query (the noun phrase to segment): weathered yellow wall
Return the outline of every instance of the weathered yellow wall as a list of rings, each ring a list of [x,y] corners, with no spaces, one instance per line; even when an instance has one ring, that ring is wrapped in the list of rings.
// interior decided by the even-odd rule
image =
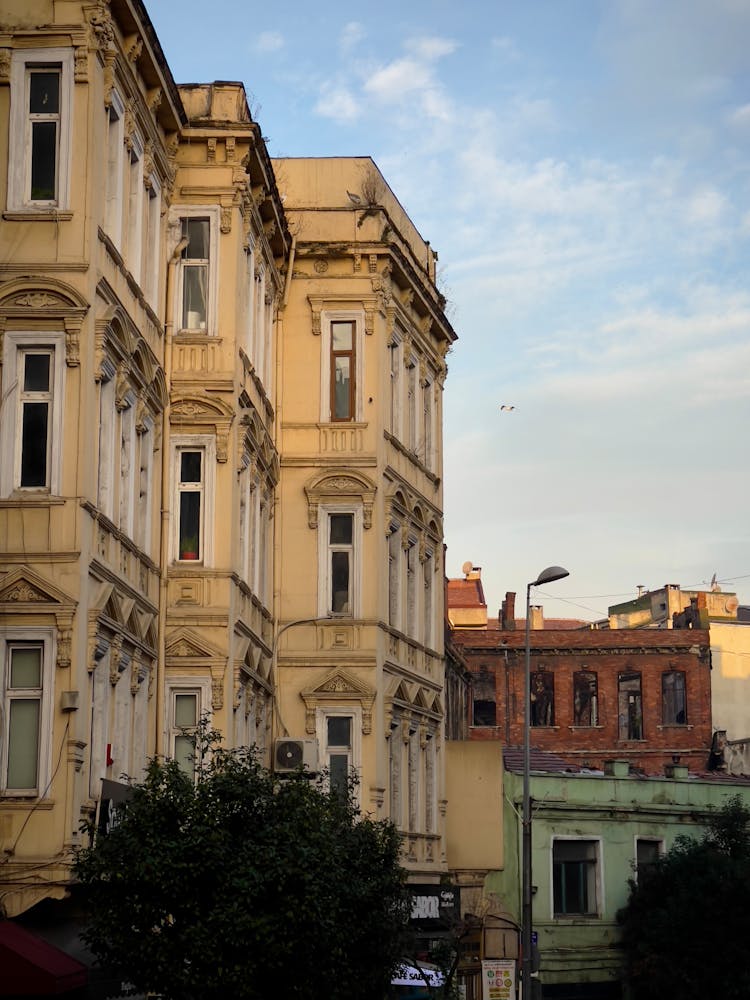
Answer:
[[[447,860],[449,869],[498,870],[504,866],[503,820],[503,782],[502,749],[499,744],[491,743],[448,741],[446,745],[446,787],[448,803],[447,820]]]

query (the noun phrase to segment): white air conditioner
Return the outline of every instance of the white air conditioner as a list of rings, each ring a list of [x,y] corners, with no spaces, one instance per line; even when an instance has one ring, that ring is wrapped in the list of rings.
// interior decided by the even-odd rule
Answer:
[[[319,768],[318,751],[318,741],[314,739],[300,739],[280,738],[275,741],[274,750],[273,769],[276,774],[287,774],[295,772],[301,769],[311,773],[317,773]]]

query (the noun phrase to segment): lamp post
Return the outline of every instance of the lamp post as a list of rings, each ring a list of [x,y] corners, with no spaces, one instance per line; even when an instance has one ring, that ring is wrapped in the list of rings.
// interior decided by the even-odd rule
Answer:
[[[550,566],[542,571],[534,581],[526,585],[526,601],[524,693],[523,766],[522,852],[522,968],[523,1000],[532,1000],[531,984],[532,966],[532,824],[530,787],[530,748],[531,702],[530,638],[531,592],[532,587],[541,586],[567,577],[570,572],[559,566]]]

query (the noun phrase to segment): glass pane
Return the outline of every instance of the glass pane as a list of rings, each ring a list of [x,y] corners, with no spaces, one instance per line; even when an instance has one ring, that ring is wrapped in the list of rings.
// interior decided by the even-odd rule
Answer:
[[[183,328],[190,330],[205,330],[207,313],[207,291],[208,269],[207,265],[193,265],[183,267]]]
[[[180,481],[183,483],[200,483],[202,479],[202,452],[198,451],[182,451],[180,463]]]
[[[200,510],[201,494],[197,492],[181,492],[180,497],[180,520],[179,559],[198,559],[200,555]]]
[[[348,754],[331,754],[329,757],[329,763],[330,785],[332,789],[342,792],[346,792],[348,784],[349,764]]]
[[[175,726],[178,728],[194,727],[197,723],[197,694],[175,694]]]
[[[21,473],[20,486],[25,487],[44,487],[47,483],[47,444],[49,403],[44,402],[28,403],[23,404],[21,455]]]
[[[332,514],[330,517],[330,542],[333,544],[351,544],[352,540],[353,514]]]
[[[59,72],[54,70],[33,72],[30,76],[30,87],[29,110],[31,114],[57,114],[59,110]]]
[[[332,351],[348,351],[352,350],[353,344],[353,335],[354,325],[353,321],[341,322],[340,321],[331,323],[332,345]]]
[[[184,259],[193,260],[209,260],[209,250],[210,228],[208,219],[183,219],[183,236],[188,237],[188,244],[182,255]]]
[[[39,699],[19,700],[11,700],[9,707],[8,764],[7,787],[11,789],[31,789],[37,787],[39,733],[40,703]]]
[[[352,416],[351,409],[350,386],[350,358],[346,356],[334,357],[334,419],[346,419]]]
[[[335,613],[346,613],[350,612],[349,601],[349,552],[333,552],[331,556],[332,578],[331,611]]]
[[[329,747],[345,747],[349,748],[351,745],[351,727],[352,721],[351,717],[345,716],[332,716],[327,719],[327,741]]]
[[[51,201],[55,199],[56,152],[56,141],[57,123],[53,121],[49,122],[42,122],[34,121],[32,125],[31,195],[31,201]]]
[[[177,762],[183,771],[189,774],[193,774],[195,769],[195,737],[188,735],[180,735],[175,737],[174,758]]]
[[[50,363],[51,359],[49,354],[34,354],[26,353],[24,361],[24,391],[41,392],[48,392],[50,387]]]
[[[40,688],[42,683],[42,650],[38,647],[20,648],[16,647],[11,649],[10,676],[10,689],[23,689]]]

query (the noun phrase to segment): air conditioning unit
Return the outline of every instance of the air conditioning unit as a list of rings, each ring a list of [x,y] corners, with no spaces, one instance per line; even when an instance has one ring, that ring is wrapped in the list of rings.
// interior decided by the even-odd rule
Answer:
[[[318,749],[318,741],[314,739],[298,739],[283,738],[275,740],[274,748],[273,769],[276,774],[286,774],[293,773],[301,769],[311,773],[317,773],[319,768]]]

